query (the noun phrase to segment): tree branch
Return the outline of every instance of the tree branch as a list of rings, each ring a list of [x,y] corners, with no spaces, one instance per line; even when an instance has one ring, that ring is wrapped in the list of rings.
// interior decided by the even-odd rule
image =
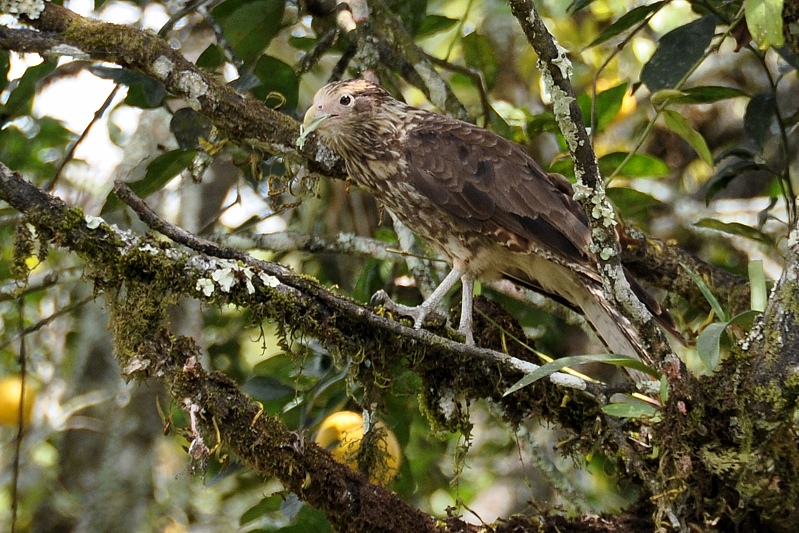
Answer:
[[[236,140],[274,154],[301,156],[308,160],[310,170],[341,178],[345,175],[342,161],[312,138],[299,153],[294,145],[299,133],[299,123],[286,115],[268,108],[255,98],[237,93],[234,89],[197,68],[176,51],[162,38],[129,26],[112,24],[82,17],[69,10],[48,2],[39,18],[26,21],[39,32],[23,29],[11,29],[0,25],[0,48],[43,55],[68,55],[84,59],[90,58],[114,63],[146,74],[162,82],[170,93],[186,99],[190,105],[210,118],[214,124]]]
[[[509,0],[512,12],[519,22],[529,42],[539,56],[539,65],[547,87],[553,99],[555,117],[567,143],[573,160],[577,182],[574,186],[576,199],[580,201],[589,219],[592,231],[593,249],[599,261],[606,293],[619,304],[624,313],[637,328],[649,346],[647,354],[651,359],[647,362],[661,369],[672,353],[671,348],[649,312],[633,293],[624,275],[619,256],[619,245],[616,234],[616,222],[613,208],[605,194],[604,185],[590,138],[587,133],[579,106],[570,82],[571,64],[564,49],[557,45],[539,15],[532,0]]]
[[[222,442],[233,451],[238,459],[263,476],[275,476],[285,488],[326,513],[336,531],[358,533],[368,531],[405,532],[409,533],[442,531],[433,518],[404,502],[389,490],[370,484],[363,475],[334,460],[332,456],[302,435],[288,430],[278,418],[262,413],[263,408],[248,398],[230,378],[219,372],[209,373],[202,369],[199,350],[190,338],[174,336],[163,329],[140,346],[136,356],[138,365],[147,365],[149,375],[155,375],[166,384],[174,398],[188,411],[195,405],[201,406],[199,417],[208,439],[213,439],[217,429]]]
[[[682,266],[686,266],[704,280],[719,301],[727,306],[733,316],[750,308],[750,294],[749,279],[736,275],[716,266],[707,263],[676,246],[668,244],[648,236],[636,230],[628,230],[620,237],[622,262],[638,278],[658,287],[679,295],[698,308],[710,311],[710,305],[697,285]]]

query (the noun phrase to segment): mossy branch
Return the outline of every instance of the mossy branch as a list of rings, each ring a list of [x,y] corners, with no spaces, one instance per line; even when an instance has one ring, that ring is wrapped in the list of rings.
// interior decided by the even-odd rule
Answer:
[[[297,154],[308,161],[309,169],[335,177],[344,177],[343,163],[312,138],[299,153],[294,144],[299,134],[299,123],[287,115],[271,109],[255,98],[236,92],[233,88],[198,68],[169,46],[168,42],[156,35],[125,25],[113,24],[86,18],[53,3],[47,3],[39,18],[26,20],[37,32],[24,29],[12,29],[0,25],[0,49],[37,53],[43,56],[64,55],[110,62],[148,75],[162,82],[169,93],[184,98],[194,107],[213,121],[215,125],[235,140],[274,154]]]
[[[386,371],[402,361],[425,378],[437,380],[439,393],[447,387],[466,398],[490,398],[500,403],[511,418],[520,419],[533,411],[577,432],[592,427],[598,400],[613,391],[573,379],[571,385],[589,393],[576,395],[571,399],[583,405],[578,413],[565,413],[559,407],[565,391],[548,383],[539,383],[503,399],[502,393],[534,366],[522,359],[529,356],[521,346],[511,344],[513,356],[464,344],[441,335],[457,335],[442,326],[433,326],[435,332],[413,329],[347,299],[335,295],[308,277],[295,274],[280,264],[257,260],[243,251],[223,247],[168,224],[142,205],[134,207],[147,224],[198,253],[192,253],[168,243],[112,229],[98,219],[86,218],[79,209],[72,208],[21,179],[0,163],[0,197],[25,215],[42,236],[81,255],[99,288],[129,286],[124,293],[129,298],[133,288],[142,284],[144,293],[157,302],[168,302],[168,295],[185,295],[218,304],[224,303],[252,309],[265,319],[283,324],[291,331],[318,339],[335,354],[344,358],[357,353],[372,353],[370,365]],[[227,270],[229,284],[223,289],[224,280],[211,280],[215,272]],[[136,345],[129,345],[122,351],[121,367],[127,366],[126,354],[137,352]],[[137,201],[120,183],[116,191],[130,203]],[[456,370],[469,360],[472,370],[467,376]],[[147,314],[157,319],[164,311],[154,306]],[[144,324],[138,332],[152,331],[153,324]]]
[[[370,484],[363,475],[334,460],[330,454],[306,439],[305,435],[289,431],[279,418],[262,413],[262,407],[248,398],[230,378],[219,372],[205,372],[199,362],[201,357],[198,348],[190,338],[173,336],[162,329],[151,339],[140,345],[137,356],[140,364],[146,364],[168,388],[172,396],[187,410],[198,405],[197,416],[204,430],[202,439],[206,448],[221,444],[234,452],[237,459],[262,475],[276,477],[284,487],[312,505],[324,511],[336,531],[358,533],[373,531],[418,533],[444,531],[435,519],[404,502],[389,490]],[[201,456],[204,448],[195,444],[194,448]],[[213,442],[218,437],[221,442]]]
[[[672,351],[662,331],[658,328],[649,312],[633,293],[622,270],[613,208],[605,194],[605,189],[592,143],[585,127],[581,111],[570,81],[572,67],[565,50],[558,45],[544,24],[532,0],[510,0],[511,10],[519,22],[530,44],[539,56],[539,67],[553,100],[555,117],[568,145],[574,165],[577,182],[574,187],[576,199],[580,201],[589,219],[592,232],[592,246],[600,264],[606,293],[619,304],[625,315],[634,324],[649,347],[647,351],[648,363],[661,368],[672,355]]]

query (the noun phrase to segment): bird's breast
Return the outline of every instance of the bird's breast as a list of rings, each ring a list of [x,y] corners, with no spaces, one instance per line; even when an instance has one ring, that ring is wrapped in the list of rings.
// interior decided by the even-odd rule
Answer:
[[[452,263],[467,266],[477,275],[486,269],[481,265],[489,263],[488,258],[491,254],[486,252],[498,245],[488,237],[474,228],[466,227],[441,210],[426,196],[402,178],[402,173],[397,161],[360,159],[352,162],[348,161],[348,170],[353,181],[358,185],[371,191],[375,197],[403,223],[436,251]]]

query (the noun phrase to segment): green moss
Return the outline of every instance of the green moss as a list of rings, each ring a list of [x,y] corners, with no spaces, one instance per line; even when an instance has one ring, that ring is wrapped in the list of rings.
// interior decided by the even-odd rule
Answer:
[[[34,253],[34,238],[31,229],[28,224],[23,222],[17,226],[14,236],[14,245],[10,270],[11,276],[16,280],[22,284],[26,284],[30,270],[26,260]]]

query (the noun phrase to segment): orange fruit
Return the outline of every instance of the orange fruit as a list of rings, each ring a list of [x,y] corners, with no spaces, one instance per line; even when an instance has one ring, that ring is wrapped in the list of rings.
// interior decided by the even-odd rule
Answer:
[[[19,408],[22,389],[22,381],[20,376],[16,375],[10,375],[0,379],[0,424],[14,426],[18,425]],[[25,388],[23,412],[23,422],[24,426],[28,426],[31,420],[35,394],[31,388],[26,385]]]
[[[358,465],[356,459],[364,434],[364,427],[362,415],[351,411],[341,411],[332,414],[323,420],[314,438],[316,444],[328,450],[336,460],[357,470]],[[382,437],[377,445],[383,455],[378,461],[377,467],[370,474],[370,482],[386,486],[398,472],[401,458],[401,450],[396,435],[381,422],[377,421],[375,426],[380,428]]]

